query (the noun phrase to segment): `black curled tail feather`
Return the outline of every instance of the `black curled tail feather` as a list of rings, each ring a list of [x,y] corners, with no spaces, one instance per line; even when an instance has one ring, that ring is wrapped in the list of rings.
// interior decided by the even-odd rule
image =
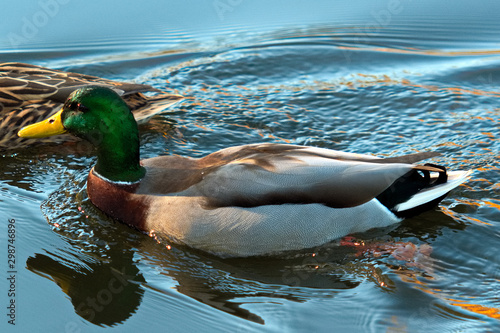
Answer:
[[[433,180],[432,185],[435,185],[442,184],[446,183],[448,179],[446,167],[430,163],[426,163],[425,166],[429,166],[434,168],[442,170],[442,172],[439,172],[439,174],[438,178],[434,181]],[[430,174],[428,170],[427,173],[429,176],[430,178]]]
[[[407,201],[413,196],[423,190],[441,184],[446,183],[448,179],[446,167],[429,163],[424,164],[424,166],[438,170],[438,177],[431,177],[431,171],[425,168],[419,169],[418,167],[410,171],[396,180],[393,184],[375,198],[396,215],[403,218],[416,215],[423,211],[433,207],[443,199],[445,195],[421,206],[416,207],[412,209],[400,212],[396,211],[395,208],[397,205]]]

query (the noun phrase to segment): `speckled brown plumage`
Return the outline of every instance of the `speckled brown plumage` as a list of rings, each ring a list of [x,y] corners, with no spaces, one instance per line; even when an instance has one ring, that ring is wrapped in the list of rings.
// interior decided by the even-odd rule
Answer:
[[[79,140],[71,136],[58,136],[42,139],[25,139],[17,136],[17,131],[23,127],[49,117],[56,113],[60,108],[71,92],[79,88],[90,84],[107,86],[114,89],[120,94],[131,110],[138,123],[146,122],[150,117],[166,108],[182,98],[178,95],[165,93],[148,85],[113,81],[94,76],[50,69],[29,64],[17,63],[2,63],[0,67],[0,150],[17,149],[35,144],[74,141]],[[145,96],[142,92],[156,92],[156,96]]]

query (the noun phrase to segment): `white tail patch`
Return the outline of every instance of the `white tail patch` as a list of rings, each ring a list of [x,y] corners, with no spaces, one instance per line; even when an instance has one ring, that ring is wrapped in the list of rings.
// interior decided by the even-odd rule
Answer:
[[[404,211],[420,206],[438,198],[446,194],[453,189],[466,181],[472,173],[472,169],[467,171],[451,171],[447,172],[448,178],[447,182],[443,184],[438,185],[434,187],[423,190],[413,196],[408,200],[395,206],[395,210],[399,212]]]

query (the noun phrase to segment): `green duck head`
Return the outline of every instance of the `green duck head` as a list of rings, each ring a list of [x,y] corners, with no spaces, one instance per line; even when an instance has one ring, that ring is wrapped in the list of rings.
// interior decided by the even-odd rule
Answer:
[[[61,134],[69,133],[88,141],[96,147],[98,160],[94,171],[105,178],[117,182],[134,182],[140,180],[145,175],[145,169],[140,165],[139,146],[139,138],[137,124],[129,108],[119,95],[111,89],[101,86],[86,86],[75,91],[70,95],[60,111],[44,121],[25,127],[18,132],[19,137],[32,138],[38,138]]]

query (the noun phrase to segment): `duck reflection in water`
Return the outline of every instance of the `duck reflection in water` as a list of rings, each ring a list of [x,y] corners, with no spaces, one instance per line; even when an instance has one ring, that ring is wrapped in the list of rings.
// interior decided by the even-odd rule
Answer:
[[[125,253],[123,257],[111,262],[104,262],[90,257],[83,259],[74,257],[74,261],[52,253],[44,254],[37,253],[33,257],[29,257],[26,264],[28,269],[55,282],[70,299],[77,314],[87,321],[100,326],[111,326],[123,322],[136,312],[142,300],[144,291],[141,285],[145,280],[137,267],[133,264],[132,253]]]
[[[406,221],[399,225],[355,235],[357,240],[363,240],[363,246],[353,246],[352,238],[345,238],[339,242],[332,242],[316,248],[288,252],[278,256],[269,256],[223,259],[188,247],[171,246],[162,239],[141,234],[130,238],[130,232],[125,225],[106,222],[86,199],[79,202],[86,215],[78,215],[73,218],[61,218],[66,209],[65,203],[72,206],[76,199],[63,190],[53,194],[41,208],[52,221],[66,221],[53,230],[65,237],[67,248],[75,250],[59,249],[35,254],[27,259],[27,269],[55,282],[70,299],[77,314],[87,321],[100,326],[115,326],[124,322],[138,310],[145,291],[160,292],[167,298],[177,297],[172,292],[172,280],[177,291],[201,303],[224,312],[256,323],[265,324],[265,318],[245,308],[248,303],[255,303],[255,298],[261,298],[263,302],[279,302],[279,299],[295,302],[305,302],[317,296],[316,291],[328,297],[333,297],[342,290],[357,288],[362,282],[371,281],[384,288],[393,288],[395,274],[432,274],[432,259],[429,255],[432,250],[422,251],[427,245],[428,240],[435,238],[445,229],[464,229],[465,225],[437,210],[428,212]],[[92,232],[92,244],[102,243],[113,244],[120,241],[121,246],[110,246],[106,251],[102,246],[94,247],[89,243],[71,239],[82,225],[88,225]],[[401,252],[402,246],[393,240],[400,237],[418,239],[416,257]],[[413,248],[411,244],[402,244],[406,247]]]
[[[183,248],[168,250],[149,237],[141,245],[141,250],[135,254],[140,257],[139,264],[154,267],[155,281],[146,281],[134,258],[134,251],[122,253],[107,253],[107,259],[102,259],[92,255],[84,255],[45,253],[38,253],[28,258],[26,265],[29,270],[55,282],[70,299],[77,315],[98,326],[113,326],[123,323],[138,310],[145,290],[151,290],[164,293],[165,297],[172,297],[170,284],[166,287],[163,282],[175,279],[177,291],[214,308],[253,322],[264,324],[264,319],[240,306],[246,302],[235,302],[237,298],[252,297],[263,297],[273,299],[284,299],[296,302],[305,302],[309,297],[306,292],[302,295],[292,292],[290,288],[304,287],[331,290],[349,289],[357,287],[361,282],[344,277],[344,272],[337,272],[331,267],[320,272],[316,269],[313,261],[309,260],[310,255],[305,253],[294,253],[291,257],[259,258],[238,260],[232,259],[222,259],[197,252],[186,255]],[[345,251],[352,252],[349,247],[341,247],[339,251],[327,252],[336,256],[329,261],[342,260],[345,256]],[[247,283],[255,286],[250,291]]]

